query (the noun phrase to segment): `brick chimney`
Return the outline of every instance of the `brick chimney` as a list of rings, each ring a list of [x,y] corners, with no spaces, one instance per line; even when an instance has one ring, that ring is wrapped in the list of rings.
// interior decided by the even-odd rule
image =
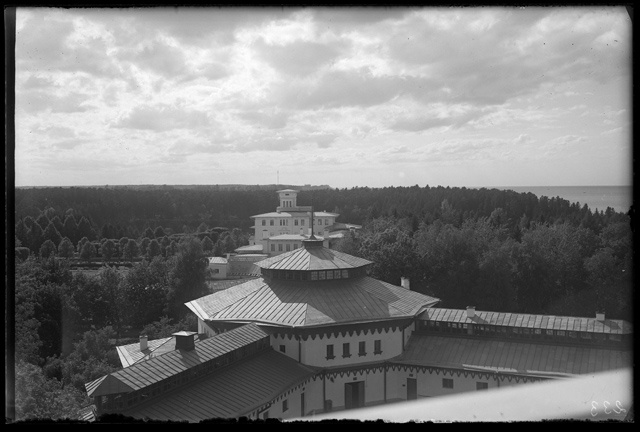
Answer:
[[[470,318],[474,318],[475,316],[475,306],[467,306],[466,310],[467,312],[467,317]]]
[[[196,332],[180,331],[172,334],[176,340],[176,350],[180,349],[189,350],[193,350],[195,346],[194,344]]]
[[[146,335],[140,335],[139,339],[140,341],[140,351],[144,351],[144,350],[148,349],[148,336]]]
[[[605,320],[605,312],[603,311],[597,311],[596,314],[596,320],[602,322],[606,321]]]
[[[409,278],[401,277],[401,286],[406,289],[409,290],[410,290],[410,280]]]

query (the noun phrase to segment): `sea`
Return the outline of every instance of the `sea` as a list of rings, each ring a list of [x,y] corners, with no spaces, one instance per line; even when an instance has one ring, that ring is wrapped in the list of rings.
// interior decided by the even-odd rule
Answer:
[[[550,198],[559,197],[567,200],[572,203],[579,202],[581,207],[586,203],[593,212],[597,209],[601,211],[606,211],[607,207],[611,207],[617,212],[628,213],[633,202],[633,186],[533,186],[529,187],[521,186],[516,187],[493,187],[502,190],[512,190],[519,193],[532,193],[539,197],[544,196]]]

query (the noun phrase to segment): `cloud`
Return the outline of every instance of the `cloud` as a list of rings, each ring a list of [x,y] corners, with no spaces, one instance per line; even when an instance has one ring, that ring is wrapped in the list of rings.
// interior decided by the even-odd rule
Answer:
[[[344,107],[368,107],[382,104],[402,95],[423,98],[431,91],[430,81],[422,78],[405,75],[394,76],[390,75],[374,76],[369,68],[362,68],[348,71],[341,70],[331,71],[324,74],[317,80],[297,83],[287,83],[276,90],[275,97],[278,97],[281,104],[301,109],[333,108]]]
[[[161,106],[140,106],[135,108],[129,113],[112,124],[113,127],[157,131],[166,131],[174,129],[192,129],[209,125],[209,121],[206,113],[195,110],[172,107],[165,105]]]
[[[238,116],[242,119],[259,127],[265,127],[269,129],[283,129],[287,124],[289,115],[283,111],[275,109],[265,109],[263,110],[249,110],[238,113]]]
[[[340,54],[344,49],[344,42],[329,44],[300,40],[290,43],[281,45],[267,44],[262,37],[253,44],[253,48],[257,51],[259,57],[266,61],[267,63],[278,71],[293,76],[306,76],[317,72],[323,67],[336,60]]]
[[[182,50],[175,46],[170,45],[162,41],[154,40],[138,48],[124,50],[119,56],[121,59],[129,61],[137,67],[143,70],[149,71],[168,78],[177,78],[181,75],[187,72],[185,55]]]
[[[84,94],[73,92],[67,94],[63,96],[57,96],[51,92],[37,91],[26,91],[16,95],[16,106],[19,107],[29,113],[39,113],[49,110],[53,113],[73,113],[84,112],[93,107],[87,102],[91,99]]]

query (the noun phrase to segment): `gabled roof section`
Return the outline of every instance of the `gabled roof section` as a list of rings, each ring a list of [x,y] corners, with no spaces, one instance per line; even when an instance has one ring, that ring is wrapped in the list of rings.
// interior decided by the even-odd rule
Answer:
[[[315,369],[303,365],[281,353],[269,349],[258,355],[248,358],[196,381],[192,385],[186,386],[122,413],[135,418],[147,418],[155,420],[174,420],[194,422],[215,418],[236,418],[246,415],[270,402],[281,394],[313,377],[316,373]]]
[[[473,318],[468,318],[466,310],[462,309],[433,308],[424,312],[419,318],[430,321],[451,322],[468,324],[491,325],[548,330],[575,331],[595,333],[614,334],[629,334],[633,332],[631,323],[623,320],[615,320],[607,319],[601,322],[594,317],[577,317],[499,312],[481,311],[476,311]]]
[[[120,393],[126,393],[141,389],[171,377],[190,368],[211,360],[229,352],[257,341],[268,336],[265,332],[255,325],[249,324],[195,343],[194,350],[174,350],[148,360],[136,363],[128,367],[104,376],[84,385],[89,396],[96,396]]]
[[[372,264],[372,262],[364,259],[326,248],[303,248],[298,249],[275,256],[259,262],[255,263],[258,267],[265,269],[280,270],[319,270],[348,269],[360,267],[366,265]]]
[[[414,317],[424,309],[438,303],[438,299],[415,292],[368,277],[327,281],[296,281],[255,279],[220,292],[215,293],[190,302],[186,304],[198,317],[206,321],[252,322],[287,327],[332,325],[342,323],[353,323],[408,318]]]
[[[146,350],[140,350],[140,343],[138,342],[116,347],[116,349],[123,367],[127,367],[136,363],[167,352],[175,349],[175,337],[167,337],[148,341]]]
[[[507,341],[495,339],[472,338],[449,336],[419,335],[413,334],[403,354],[391,360],[392,363],[409,364],[420,366],[429,366],[480,371],[487,371],[529,376],[548,377],[570,376],[595,373],[613,369],[623,368],[632,366],[632,354],[630,350],[620,350],[590,346],[583,346],[533,343],[526,341]]]

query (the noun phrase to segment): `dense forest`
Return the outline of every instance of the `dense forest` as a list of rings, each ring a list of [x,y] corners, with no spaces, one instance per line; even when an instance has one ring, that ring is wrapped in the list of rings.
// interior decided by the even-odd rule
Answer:
[[[196,330],[196,322],[183,303],[206,293],[207,256],[221,255],[249,242],[251,215],[273,211],[278,204],[277,189],[298,188],[298,204],[341,214],[338,221],[363,225],[362,229],[347,235],[335,248],[374,261],[373,277],[398,285],[402,276],[410,279],[411,289],[441,298],[440,307],[462,308],[472,304],[480,310],[590,316],[604,310],[608,318],[632,319],[632,222],[629,215],[609,210],[592,212],[587,206],[560,199],[501,190],[434,187],[404,187],[335,189],[276,185],[268,187],[245,186],[56,188],[15,189],[16,406],[17,418],[40,417],[52,418],[71,417],[87,402],[84,384],[120,367],[114,346],[136,341],[139,334],[146,333],[151,339],[166,336],[177,330]],[[80,263],[99,267],[95,272],[74,271]]]

